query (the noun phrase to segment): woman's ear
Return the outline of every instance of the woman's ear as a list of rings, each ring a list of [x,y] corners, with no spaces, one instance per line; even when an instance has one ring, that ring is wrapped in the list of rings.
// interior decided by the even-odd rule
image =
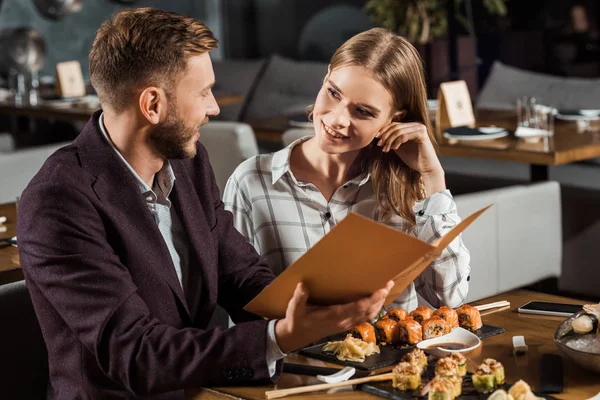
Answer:
[[[406,114],[406,110],[403,110],[395,112],[392,118],[392,122],[399,122],[403,120]]]

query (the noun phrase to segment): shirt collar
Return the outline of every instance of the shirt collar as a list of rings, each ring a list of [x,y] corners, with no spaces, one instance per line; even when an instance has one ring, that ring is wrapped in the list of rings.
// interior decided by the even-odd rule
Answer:
[[[272,182],[273,186],[284,174],[288,173],[293,177],[294,182],[298,183],[295,179],[290,169],[290,161],[292,149],[303,142],[309,140],[313,136],[307,136],[296,140],[286,147],[274,153],[272,159],[271,165],[272,177]],[[371,176],[370,172],[364,172],[345,184],[353,184],[360,187],[370,181]]]
[[[137,185],[141,193],[148,199],[147,195],[151,192],[153,195],[158,188],[163,196],[166,200],[170,194],[174,185],[175,179],[174,173],[168,159],[164,163],[162,168],[156,173],[154,181],[153,188],[150,188],[142,179],[113,144],[104,125],[103,113],[101,113],[99,117],[99,124],[101,132],[111,148],[116,154],[126,167],[133,175],[137,182]]]

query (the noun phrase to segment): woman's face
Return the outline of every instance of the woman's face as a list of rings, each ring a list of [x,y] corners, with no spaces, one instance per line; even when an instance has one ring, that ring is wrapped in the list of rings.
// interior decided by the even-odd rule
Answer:
[[[315,135],[320,149],[329,154],[341,154],[359,150],[370,144],[379,130],[391,122],[392,112],[392,97],[382,84],[377,81],[366,68],[358,66],[344,66],[330,72],[326,78],[316,100],[313,112]]]

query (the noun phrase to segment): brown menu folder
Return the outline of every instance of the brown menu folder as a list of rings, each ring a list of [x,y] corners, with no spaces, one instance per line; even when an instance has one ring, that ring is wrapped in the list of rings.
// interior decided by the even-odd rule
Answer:
[[[390,303],[464,230],[490,206],[488,206],[468,216],[445,235],[430,244],[407,234],[357,214],[351,213],[294,263],[290,266],[245,306],[245,310],[266,318],[283,318],[288,304],[298,283],[303,281],[309,292],[309,303],[316,305],[329,305],[345,303],[370,295],[375,291],[383,287],[388,280],[395,280],[395,285],[385,303]]]

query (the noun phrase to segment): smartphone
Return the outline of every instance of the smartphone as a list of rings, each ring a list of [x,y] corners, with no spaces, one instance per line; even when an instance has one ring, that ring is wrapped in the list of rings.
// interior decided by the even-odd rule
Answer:
[[[551,302],[537,301],[532,301],[525,304],[518,308],[518,313],[524,313],[545,315],[556,316],[563,316],[568,317],[582,309],[582,305]]]

